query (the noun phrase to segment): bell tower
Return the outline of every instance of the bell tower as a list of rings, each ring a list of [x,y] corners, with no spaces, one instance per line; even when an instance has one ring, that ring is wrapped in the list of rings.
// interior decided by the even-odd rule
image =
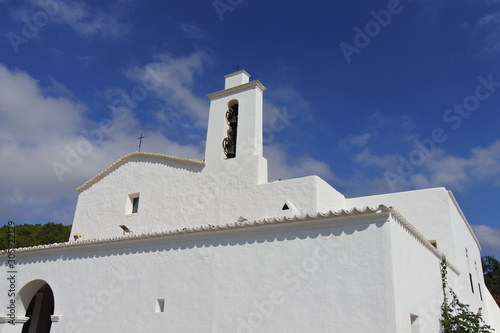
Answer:
[[[267,183],[267,161],[263,156],[263,93],[266,89],[259,80],[249,81],[250,76],[244,69],[224,76],[226,89],[207,95],[210,100],[209,118],[205,153],[206,169],[211,172],[215,172],[224,170],[232,174],[236,174],[242,181],[257,184]]]

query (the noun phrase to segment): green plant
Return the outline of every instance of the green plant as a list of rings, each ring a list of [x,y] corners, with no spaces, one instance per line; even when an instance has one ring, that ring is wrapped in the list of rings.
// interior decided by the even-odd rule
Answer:
[[[481,307],[476,314],[469,309],[469,305],[461,303],[454,291],[448,284],[447,277],[447,269],[446,258],[443,257],[441,264],[441,274],[444,299],[441,308],[441,333],[490,333],[494,331],[489,325],[486,325],[482,317]]]
[[[8,235],[14,231],[15,231],[15,240],[14,244],[16,248],[36,246],[46,244],[59,243],[68,241],[71,230],[71,225],[65,225],[49,222],[43,225],[39,224],[25,224],[17,225],[14,227],[10,227],[6,225],[0,227],[0,251],[9,248]]]
[[[481,258],[482,260],[482,264],[484,275],[484,279],[486,287],[488,288],[492,295],[500,295],[500,262],[492,256],[485,256]]]

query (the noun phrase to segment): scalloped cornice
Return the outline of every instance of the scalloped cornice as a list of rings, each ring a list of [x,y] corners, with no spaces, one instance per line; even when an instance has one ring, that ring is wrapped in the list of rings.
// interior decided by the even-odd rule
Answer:
[[[183,158],[166,155],[160,154],[140,152],[137,151],[130,154],[124,156],[109,166],[100,173],[77,188],[77,192],[82,192],[87,189],[123,164],[127,161],[134,157],[149,157],[167,160],[172,161],[197,165],[201,166],[205,166],[204,160]]]
[[[237,222],[220,225],[202,225],[198,227],[169,230],[158,232],[138,234],[131,234],[109,238],[97,239],[83,240],[24,248],[16,249],[16,252],[24,252],[39,251],[70,247],[99,245],[107,243],[121,242],[134,240],[163,237],[173,237],[182,235],[243,229],[244,228],[254,228],[263,226],[293,224],[326,219],[359,215],[378,214],[388,213],[398,222],[398,224],[415,236],[419,242],[441,260],[444,258],[444,254],[440,253],[414,226],[407,221],[405,217],[396,210],[391,207],[380,205],[375,208],[369,207],[361,208],[355,208],[348,210],[330,211],[323,213],[308,214],[304,216],[280,217],[270,218],[251,221]],[[447,260],[448,267],[458,275],[461,274],[457,267],[452,263]],[[1,251],[2,255],[7,251]]]
[[[413,234],[423,245],[441,260],[445,258],[444,254],[440,252],[431,244],[429,240],[427,240],[419,230],[415,228],[412,224],[408,222],[404,216],[395,209],[390,208],[391,212],[391,215],[395,218],[397,222],[407,230]],[[457,275],[461,274],[458,268],[446,258],[446,262],[449,268],[454,271]]]
[[[79,246],[86,246],[117,242],[150,238],[179,236],[189,234],[234,230],[246,228],[252,228],[271,225],[288,224],[293,224],[303,222],[326,219],[332,217],[341,217],[359,215],[389,213],[393,210],[381,204],[378,208],[366,207],[361,209],[355,208],[350,210],[330,211],[323,213],[308,214],[304,216],[281,217],[267,218],[253,221],[249,221],[229,223],[222,225],[202,225],[198,227],[186,228],[170,230],[166,230],[158,232],[151,232],[140,234],[129,234],[121,236],[65,242],[16,249],[16,252],[27,252]],[[0,253],[6,253],[4,250]]]

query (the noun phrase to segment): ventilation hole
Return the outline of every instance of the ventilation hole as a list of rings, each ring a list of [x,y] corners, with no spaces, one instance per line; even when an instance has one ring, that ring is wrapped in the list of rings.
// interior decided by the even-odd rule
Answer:
[[[287,206],[286,202],[282,208],[282,210],[289,210],[290,209],[288,205]]]

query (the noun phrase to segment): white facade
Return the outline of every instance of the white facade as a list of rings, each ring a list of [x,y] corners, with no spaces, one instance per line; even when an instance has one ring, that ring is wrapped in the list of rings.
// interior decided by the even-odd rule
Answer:
[[[67,243],[17,250],[15,325],[9,324],[9,310],[2,306],[0,332],[22,332],[28,313],[31,317],[30,331],[36,332],[36,321],[42,328],[44,315],[37,307],[48,308],[53,298],[51,332],[382,332],[393,333],[439,332],[440,307],[442,300],[440,264],[443,253],[449,262],[449,281],[461,300],[476,310],[481,306],[486,321],[500,331],[500,310],[485,287],[480,262],[480,246],[451,192],[441,188],[348,199],[317,176],[271,182],[267,182],[267,165],[262,153],[262,99],[265,88],[259,81],[250,81],[248,72],[240,71],[226,76],[225,90],[208,95],[211,102],[205,160],[182,159],[163,155],[136,152],[122,158],[81,187],[70,239]],[[230,127],[225,112],[237,105],[236,157],[227,158],[222,145]],[[10,304],[7,292],[0,294],[0,304]],[[2,278],[0,289],[9,290],[9,282]],[[2,268],[7,276],[6,259],[4,255]],[[34,310],[27,310],[33,300]]]

